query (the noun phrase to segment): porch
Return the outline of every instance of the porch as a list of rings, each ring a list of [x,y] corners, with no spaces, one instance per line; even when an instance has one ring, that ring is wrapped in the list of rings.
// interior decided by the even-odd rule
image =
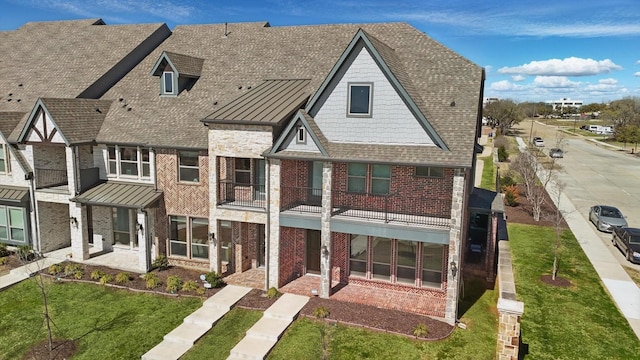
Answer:
[[[242,272],[234,273],[223,278],[227,284],[232,285],[244,286],[247,287],[265,290],[265,268],[253,268]]]
[[[105,252],[101,249],[91,245],[89,249],[90,255],[89,259],[83,260],[71,257],[72,251],[71,247],[64,248],[45,253],[45,256],[61,260],[67,260],[84,264],[102,266],[113,268],[133,273],[142,273],[139,267],[139,255],[137,250],[120,249],[116,248],[109,252]]]
[[[383,284],[368,283],[341,283],[334,281],[332,285],[330,299],[345,302],[374,306],[380,308],[396,310],[441,318],[445,315],[446,296],[445,292],[413,288],[408,286],[404,287],[395,286],[392,288]],[[308,296],[314,296],[319,293],[321,277],[312,275],[303,275],[278,289],[284,293],[290,293]]]

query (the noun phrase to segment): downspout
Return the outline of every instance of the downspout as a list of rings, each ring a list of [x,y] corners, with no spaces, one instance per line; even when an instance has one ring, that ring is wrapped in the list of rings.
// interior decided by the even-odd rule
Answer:
[[[81,186],[80,171],[79,158],[77,150],[77,146],[72,146],[73,162],[74,184],[74,193],[75,195],[79,195],[82,191]]]
[[[37,206],[37,202],[35,196],[35,189],[34,172],[30,170],[25,177],[29,182],[29,194],[30,200],[31,210],[33,214],[32,221],[33,222],[32,227],[33,233],[34,245],[36,245],[36,253],[41,253],[41,242],[39,234],[38,221]]]
[[[265,289],[270,289],[269,282],[270,258],[270,222],[271,224],[270,215],[270,159],[266,157],[265,165],[266,163],[266,168],[265,172],[266,176],[266,183],[265,185],[267,190],[266,193],[266,213],[267,217],[265,227],[265,285]]]

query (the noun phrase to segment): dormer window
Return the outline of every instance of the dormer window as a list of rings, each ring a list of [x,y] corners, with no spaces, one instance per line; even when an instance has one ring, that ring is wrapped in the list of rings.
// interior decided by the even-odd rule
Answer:
[[[372,113],[372,95],[373,83],[348,83],[348,116],[359,117],[371,117]]]
[[[163,78],[163,94],[168,95],[173,95],[174,93],[174,79],[173,72],[169,71],[165,71],[162,76]]]

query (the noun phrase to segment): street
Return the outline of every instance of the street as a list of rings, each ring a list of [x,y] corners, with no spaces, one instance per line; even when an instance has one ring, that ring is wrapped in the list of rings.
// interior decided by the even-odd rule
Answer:
[[[597,204],[610,205],[619,208],[626,217],[630,227],[640,227],[640,158],[619,150],[611,149],[582,137],[571,136],[557,131],[557,127],[544,125],[534,121],[533,128],[530,120],[525,120],[515,128],[521,132],[524,141],[528,142],[530,136],[541,136],[545,141],[546,145],[543,151],[548,154],[550,147],[561,147],[564,151],[564,158],[556,160],[562,169],[557,172],[557,178],[564,187],[564,192],[575,206],[577,210],[587,221],[590,207]],[[612,234],[600,232],[593,226],[592,230],[598,235],[621,265],[640,270],[640,265],[632,264],[626,260],[621,252],[611,244]],[[573,127],[568,123],[568,129]]]

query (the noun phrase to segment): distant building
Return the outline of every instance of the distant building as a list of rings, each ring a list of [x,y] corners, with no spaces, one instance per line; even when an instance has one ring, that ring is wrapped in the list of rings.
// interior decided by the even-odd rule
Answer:
[[[572,107],[579,108],[583,105],[583,101],[581,100],[574,100],[567,98],[563,98],[559,100],[546,101],[547,104],[551,104],[553,108],[553,110],[555,110],[559,107],[560,109],[564,109],[566,107]]]
[[[490,104],[488,103],[498,102],[500,99],[496,97],[487,97],[483,98],[483,105]]]

